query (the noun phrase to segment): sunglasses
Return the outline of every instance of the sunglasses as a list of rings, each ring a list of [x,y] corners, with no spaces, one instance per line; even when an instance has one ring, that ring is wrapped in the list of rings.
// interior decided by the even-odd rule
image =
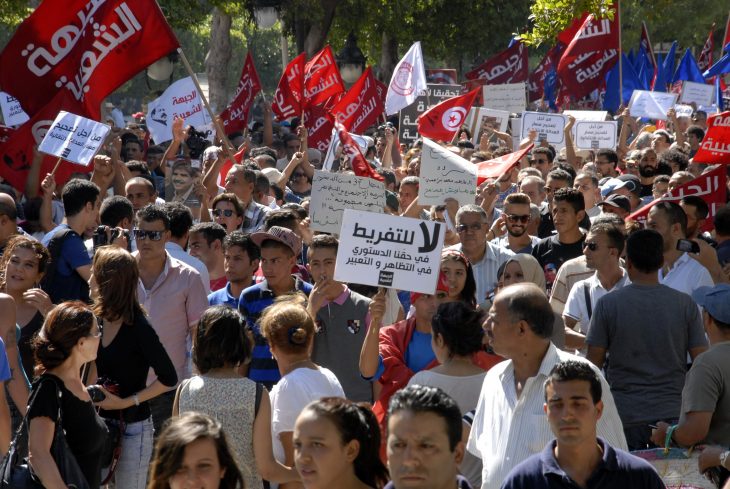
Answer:
[[[468,230],[477,231],[481,229],[483,224],[479,223],[476,223],[468,225],[464,224],[456,226],[456,229],[458,233],[462,233],[467,231]]]
[[[530,219],[531,215],[519,215],[509,214],[511,215],[507,215],[507,219],[511,222],[516,222],[527,223]]]
[[[585,242],[584,244],[584,248],[588,248],[591,251],[596,251],[599,247],[599,245],[597,243],[593,242]]]
[[[215,217],[219,217],[223,216],[228,218],[234,215],[234,210],[228,209],[215,209],[211,212]]]
[[[148,238],[152,241],[157,241],[161,240],[164,234],[164,231],[147,231],[139,229],[134,229],[132,232],[135,239],[140,240],[144,240]]]

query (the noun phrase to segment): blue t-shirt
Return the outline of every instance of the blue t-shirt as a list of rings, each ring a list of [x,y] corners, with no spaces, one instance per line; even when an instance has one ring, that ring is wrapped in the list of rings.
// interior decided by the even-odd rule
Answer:
[[[5,382],[11,378],[11,374],[4,343],[0,337],[0,382]]]
[[[92,264],[91,260],[81,237],[77,235],[69,235],[64,240],[62,244],[60,256],[56,266],[56,273],[67,277],[76,272],[76,268]],[[55,234],[64,229],[69,229],[68,224],[61,224],[45,235],[42,240],[42,244],[47,247]]]
[[[431,334],[414,331],[405,353],[405,359],[406,365],[412,372],[416,373],[426,368],[436,358],[431,345]],[[383,375],[385,369],[382,355],[379,355],[378,362],[378,366],[375,375],[367,380],[376,381]]]
[[[208,295],[208,301],[210,306],[221,305],[227,305],[231,307],[236,309],[238,308],[239,298],[231,295],[231,286],[228,282],[225,287],[213,292]]]

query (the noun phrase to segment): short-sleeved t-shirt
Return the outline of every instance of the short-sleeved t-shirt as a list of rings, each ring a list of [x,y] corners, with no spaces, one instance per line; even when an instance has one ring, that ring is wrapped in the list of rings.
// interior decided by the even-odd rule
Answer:
[[[730,342],[726,341],[714,345],[707,351],[698,356],[687,374],[682,395],[682,407],[680,421],[685,417],[687,412],[713,412],[708,433],[702,443],[720,445],[726,447],[730,446]]]
[[[532,256],[537,259],[545,275],[547,289],[551,290],[553,282],[554,282],[558,271],[564,262],[577,257],[583,254],[583,245],[585,236],[575,243],[566,244],[559,241],[558,235],[553,235],[539,241],[532,249]]]
[[[82,238],[76,234],[70,234],[63,241],[59,260],[56,266],[57,273],[67,277],[76,272],[76,268],[92,264]],[[71,229],[67,224],[61,224],[45,235],[42,240],[42,244],[47,247],[54,235],[64,229]]]

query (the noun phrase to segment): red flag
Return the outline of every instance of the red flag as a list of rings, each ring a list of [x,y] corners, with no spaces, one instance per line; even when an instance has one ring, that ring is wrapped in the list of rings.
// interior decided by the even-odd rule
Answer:
[[[714,227],[713,223],[716,212],[726,204],[726,198],[727,188],[725,183],[726,179],[726,168],[723,164],[716,168],[676,188],[665,196],[655,200],[644,206],[627,217],[626,220],[634,220],[644,225],[650,210],[654,205],[661,201],[679,202],[685,196],[696,195],[702,198],[707,204],[709,208],[709,213],[702,231],[709,231]]]
[[[532,150],[534,144],[530,144],[524,149],[490,160],[477,164],[477,185],[481,185],[485,180],[493,178],[498,178],[508,172],[521,161],[520,160]]]
[[[360,133],[376,122],[384,110],[384,105],[379,93],[370,67],[369,66],[361,76],[333,108],[330,112],[349,132]]]
[[[261,90],[260,80],[256,71],[250,51],[249,51],[245,59],[240,79],[232,101],[220,115],[225,128],[225,132],[229,134],[235,132],[243,130],[247,122],[250,108],[255,97]]]
[[[709,117],[707,123],[708,129],[699,148],[692,161],[704,164],[721,164],[725,165],[730,164],[730,110],[725,112]]]
[[[355,143],[346,129],[341,123],[335,121],[334,125],[344,152],[350,159],[351,166],[356,176],[367,177],[380,181],[385,179],[375,171],[361,153],[357,143]]]
[[[566,46],[569,45],[577,33],[581,28],[586,20],[590,14],[586,12],[582,14],[582,16],[573,20],[569,26],[560,33],[557,37],[557,41],[561,43]]]
[[[98,119],[100,114],[87,112],[85,105],[81,102],[75,99],[68,90],[57,91],[52,100],[29,120],[10,134],[6,142],[0,144],[0,175],[16,189],[21,190],[25,188],[27,176],[33,157],[33,148],[38,146],[58,114],[62,110],[93,119]],[[85,166],[63,162],[55,174],[55,178],[58,185],[65,183],[70,177],[72,173],[80,172],[87,173],[93,169],[93,165]],[[55,165],[57,158],[49,156],[45,156],[41,167],[40,178],[44,178],[46,173],[50,173]]]
[[[376,88],[381,101],[384,108],[388,87],[384,83],[379,80],[375,79]]]
[[[307,129],[308,133],[308,147],[320,150],[323,154],[327,152],[332,135],[333,124],[331,116],[327,112],[325,108],[321,106],[309,106],[304,109],[303,123]]]
[[[546,76],[551,70],[556,68],[557,66],[562,45],[558,44],[549,50],[535,69],[530,75],[528,79],[528,83],[529,101],[532,102],[538,100],[544,96],[544,85]]]
[[[310,60],[306,64],[304,68],[303,99],[307,105],[318,105],[324,102],[331,97],[345,91],[344,85],[341,78],[331,47],[327,45]]]
[[[466,78],[472,80],[479,79],[483,79],[486,84],[501,84],[521,82],[527,80],[529,73],[527,47],[521,42],[517,41],[510,47],[487,60],[481,65],[466,74]]]
[[[713,36],[715,25],[713,22],[708,37],[698,58],[697,59],[697,64],[701,71],[703,72],[709,68],[713,63],[713,57],[714,43]]]
[[[642,29],[641,33],[640,46],[642,46],[647,54],[655,70],[657,69],[657,65],[655,55],[653,51],[653,47],[651,43],[648,31],[646,24],[642,20]]]
[[[105,97],[145,67],[179,47],[177,40],[156,2],[145,0],[68,0],[64,2],[44,1],[20,26],[0,56],[0,66],[9,67],[0,71],[0,86],[20,101],[23,108],[31,117],[47,105],[59,90],[67,91],[95,112]]]
[[[438,140],[442,140],[447,141],[452,139],[456,131],[460,128],[473,104],[481,88],[476,88],[466,94],[448,99],[429,109],[418,117],[418,132],[423,136]]]
[[[301,115],[301,109],[303,78],[305,58],[305,54],[301,53],[288,64],[281,77],[274,95],[272,105],[272,110],[280,121],[296,116]]]
[[[14,133],[15,133],[15,129],[11,127],[3,126],[0,125],[0,145],[7,142]]]
[[[246,143],[242,148],[242,149],[237,152],[233,154],[233,160],[227,159],[223,164],[220,171],[219,178],[219,184],[222,185],[228,173],[234,164],[242,164],[243,158],[248,148]]]
[[[729,12],[728,17],[726,24],[724,38],[723,40],[721,49],[724,49],[730,42],[730,14]]]

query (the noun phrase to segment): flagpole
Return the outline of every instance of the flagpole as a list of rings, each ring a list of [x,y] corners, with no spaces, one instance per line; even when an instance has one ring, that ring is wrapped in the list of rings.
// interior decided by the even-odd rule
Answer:
[[[619,40],[618,50],[619,58],[619,100],[620,102],[619,107],[623,105],[623,90],[622,55],[622,37],[621,14],[621,8],[620,6],[621,0],[617,0],[617,11],[616,15],[618,16],[617,22],[618,26]]]
[[[51,173],[52,176],[54,176],[60,165],[63,159],[62,157],[58,157],[57,161]]]
[[[178,48],[177,50],[185,67],[193,81],[200,95],[204,105],[211,119],[218,134],[220,134],[225,146],[224,151],[227,152],[234,148],[220,124],[217,117],[213,112],[205,96],[199,83],[198,79],[182,49],[183,48]],[[229,153],[228,157],[232,157]]]

